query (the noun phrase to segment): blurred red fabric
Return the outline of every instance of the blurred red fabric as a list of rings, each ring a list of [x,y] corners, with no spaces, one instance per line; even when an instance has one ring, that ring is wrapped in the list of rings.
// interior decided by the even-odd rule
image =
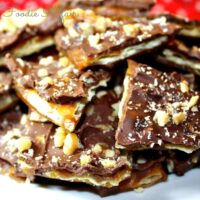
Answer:
[[[152,10],[153,13],[162,13],[166,11],[167,11],[176,15],[186,17],[192,19],[199,19],[200,21],[200,0],[157,0],[157,3]]]
[[[157,0],[157,3],[152,10],[152,13],[163,13],[167,11],[176,15],[183,16],[192,19],[200,19],[200,0]],[[32,9],[40,7],[45,8],[49,8],[57,1],[55,0],[0,0],[0,13],[1,13],[7,9],[13,7],[21,9],[28,8],[28,9]]]

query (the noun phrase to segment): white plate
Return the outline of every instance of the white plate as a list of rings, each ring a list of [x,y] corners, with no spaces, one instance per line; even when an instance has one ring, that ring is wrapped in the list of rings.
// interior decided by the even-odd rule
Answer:
[[[112,196],[104,198],[106,200],[167,200],[200,200],[200,169],[196,169],[189,172],[183,177],[170,176],[168,182],[164,183],[157,184],[157,185],[145,190],[141,193],[137,193],[133,191]],[[31,200],[102,200],[102,198],[95,194],[88,192],[79,191],[75,190],[66,190],[61,187],[53,186],[45,187],[41,185],[33,184],[28,184],[18,183],[13,180],[9,179],[8,177],[4,177],[0,176],[0,191],[1,199],[10,200],[10,199]]]

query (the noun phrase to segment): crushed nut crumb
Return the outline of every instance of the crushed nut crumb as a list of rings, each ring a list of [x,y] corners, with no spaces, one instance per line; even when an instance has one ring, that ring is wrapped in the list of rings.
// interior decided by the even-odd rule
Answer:
[[[72,133],[71,133],[67,134],[67,135],[64,142],[63,150],[66,155],[72,155],[78,147],[79,145],[79,140],[76,134]]]
[[[156,111],[156,112],[153,119],[157,124],[158,122],[158,125],[162,127],[166,125],[169,121],[170,119],[168,115],[165,111],[160,110]]]
[[[20,137],[22,138],[18,139],[18,147],[17,145],[19,152],[23,152],[30,149],[32,145],[32,142],[30,138],[26,137]]]

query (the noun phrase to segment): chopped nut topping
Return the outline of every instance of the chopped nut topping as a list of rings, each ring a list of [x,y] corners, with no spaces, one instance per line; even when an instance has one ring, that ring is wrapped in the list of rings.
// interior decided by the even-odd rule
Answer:
[[[53,79],[50,77],[46,77],[40,81],[39,84],[40,85],[46,87],[50,85],[53,85]]]
[[[81,165],[85,165],[89,164],[92,160],[90,155],[81,155],[80,159],[80,163]]]
[[[116,161],[114,160],[107,159],[104,159],[100,160],[100,161],[104,168],[111,168],[116,166]]]
[[[98,44],[100,40],[100,35],[98,34],[94,35],[90,35],[88,38],[88,41],[91,47],[98,48]]]
[[[170,119],[168,115],[165,111],[158,110],[158,112],[157,110],[154,116],[153,120],[158,123],[158,125],[162,127],[166,125],[169,121]]]
[[[52,156],[52,162],[54,163],[58,163],[59,159],[58,157],[54,156]]]
[[[96,22],[95,27],[98,32],[102,32],[102,33],[106,31],[106,29],[112,22],[109,18],[99,17],[98,18]]]
[[[70,27],[72,26],[68,27],[68,33],[71,38],[74,38],[79,36],[78,32],[72,27]]]
[[[84,35],[87,36],[93,33],[93,29],[91,24],[86,22],[81,22],[78,24],[81,29],[82,30]]]
[[[191,97],[191,98],[187,106],[188,110],[189,109],[196,105],[199,99],[199,96],[195,96]]]
[[[27,155],[31,157],[33,157],[34,153],[34,150],[33,149],[29,149]]]
[[[136,35],[138,31],[138,27],[134,26],[136,25],[129,24],[127,24],[123,26],[123,29],[127,36],[135,36]]]
[[[54,143],[55,147],[59,147],[57,148],[63,147],[66,136],[66,132],[63,128],[59,127],[58,129],[57,127],[54,137]]]
[[[79,144],[79,140],[76,134],[72,133],[71,133],[67,134],[67,135],[64,142],[63,150],[66,155],[72,155],[77,148],[78,148]]]
[[[173,114],[172,119],[173,117],[173,122],[177,125],[183,122],[183,120],[184,122],[186,118],[186,114],[184,112],[181,112]]]
[[[38,161],[43,159],[43,156],[39,156],[35,157],[35,160]]]
[[[105,149],[105,153],[104,151],[106,157],[111,158],[115,156],[115,151],[113,150],[108,150],[110,149],[106,150]]]
[[[118,116],[120,104],[120,102],[118,102],[116,103],[111,105],[113,109],[113,114],[112,112],[113,116]]]
[[[26,137],[23,137],[19,139],[18,142],[18,148],[19,152],[23,152],[30,149],[32,145],[32,142],[30,138]]]
[[[102,150],[103,150],[101,145],[99,144],[95,144],[95,145],[92,149],[93,152],[97,154],[102,152]]]
[[[120,86],[115,86],[114,90],[119,97],[122,93],[122,87]]]
[[[193,106],[191,110],[193,112],[198,112],[198,110],[197,106]]]
[[[48,76],[48,71],[45,69],[39,69],[38,71],[38,75],[39,77],[43,77]]]
[[[66,118],[64,125],[65,128],[70,131],[70,130],[74,130],[75,126],[74,128],[75,124],[75,123],[70,120],[67,120]]]
[[[60,69],[57,73],[59,77],[63,77],[64,75],[68,74],[70,70],[67,68],[62,68],[64,69]]]
[[[183,93],[188,92],[189,91],[189,87],[187,81],[182,81],[180,84],[180,88]]]
[[[41,58],[39,62],[40,65],[49,66],[47,65],[51,64],[54,60],[52,56],[49,56],[45,58]]]
[[[66,57],[63,57],[59,58],[59,63],[61,66],[65,66],[65,67],[69,65],[70,63],[68,58]]]
[[[24,125],[26,124],[28,120],[28,116],[25,114],[23,114],[21,118],[20,123]]]
[[[24,67],[25,65],[24,61],[20,58],[17,58],[16,61],[21,65],[19,66]]]

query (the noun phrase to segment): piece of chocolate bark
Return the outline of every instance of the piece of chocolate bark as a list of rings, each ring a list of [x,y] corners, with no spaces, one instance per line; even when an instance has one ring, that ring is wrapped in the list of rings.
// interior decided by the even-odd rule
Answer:
[[[198,111],[199,109],[199,92],[191,90],[188,83],[181,74],[173,73],[169,74],[158,71],[146,65],[136,63],[136,62],[129,60],[128,63],[128,68],[126,77],[124,81],[124,91],[120,107],[119,116],[120,120],[116,136],[117,144],[120,148],[137,149],[148,149],[157,148],[178,149],[190,153],[199,148],[200,142],[199,131],[199,127],[198,125],[200,116]]]
[[[15,167],[16,173],[19,176],[24,176],[32,179],[35,175],[55,179],[68,181],[83,182],[96,186],[107,187],[108,188],[119,185],[119,183],[129,177],[131,173],[131,168],[129,159],[126,153],[122,153],[114,148],[114,140],[117,123],[117,113],[115,110],[115,105],[119,100],[119,96],[113,91],[105,91],[104,93],[100,92],[96,99],[94,100],[86,110],[86,115],[78,135],[73,133],[69,133],[60,127],[55,127],[52,123],[34,122],[30,121],[29,116],[23,115],[16,117],[17,113],[16,111],[12,113],[5,113],[1,126],[0,148],[2,149],[0,156],[0,158],[5,160]],[[94,140],[95,134],[86,134],[89,132],[95,133],[99,140]],[[102,112],[102,106],[106,109],[106,113]],[[91,106],[94,106],[93,111],[91,110]],[[90,125],[90,121],[95,122]]]
[[[190,46],[184,43],[183,41],[177,40],[173,39],[175,40],[171,40],[164,48],[161,52],[155,55],[157,61],[166,65],[177,68],[194,73],[198,75],[200,75],[200,48],[197,46]]]
[[[168,41],[169,35],[173,35],[174,31],[178,29],[176,25],[167,23],[165,17],[156,18],[148,20],[149,19],[125,19],[117,20],[97,15],[92,11],[77,9],[73,10],[68,10],[62,14],[62,18],[65,29],[58,30],[55,36],[55,40],[58,50],[68,57],[77,68],[82,69],[94,65],[111,65],[126,58],[134,56],[145,52],[150,51]]]
[[[69,63],[67,58],[55,58],[51,56],[45,58],[41,58],[38,62],[34,63],[30,62],[25,62],[20,59],[13,59],[8,55],[6,60],[8,67],[11,71],[15,84],[15,89],[19,97],[29,106],[34,110],[35,110],[43,116],[47,118],[55,124],[64,128],[70,131],[74,131],[85,106],[92,98],[95,94],[95,91],[98,87],[105,86],[110,78],[110,73],[102,69],[92,72],[88,70],[84,72],[78,71],[74,66]]]
[[[58,9],[55,5],[55,7],[48,11],[43,9],[40,9],[32,11],[25,10],[21,11],[16,9],[9,10],[2,14],[2,17],[0,21],[1,28],[0,29],[0,43],[1,41],[0,50],[0,66],[4,65],[4,60],[3,58],[7,52],[11,53],[13,56],[18,58],[30,55],[41,51],[41,50],[54,45],[53,35],[56,30],[61,27],[62,23],[60,19],[61,9]]]
[[[133,17],[146,15],[147,13],[154,4],[156,2],[153,0],[122,0],[124,1],[116,0],[105,0],[95,1],[77,0],[63,0],[65,1],[60,1],[60,4],[67,9],[82,8],[86,9],[90,9],[94,11],[98,14],[105,16],[112,16],[116,17],[120,16],[125,16],[125,17],[129,16]]]

